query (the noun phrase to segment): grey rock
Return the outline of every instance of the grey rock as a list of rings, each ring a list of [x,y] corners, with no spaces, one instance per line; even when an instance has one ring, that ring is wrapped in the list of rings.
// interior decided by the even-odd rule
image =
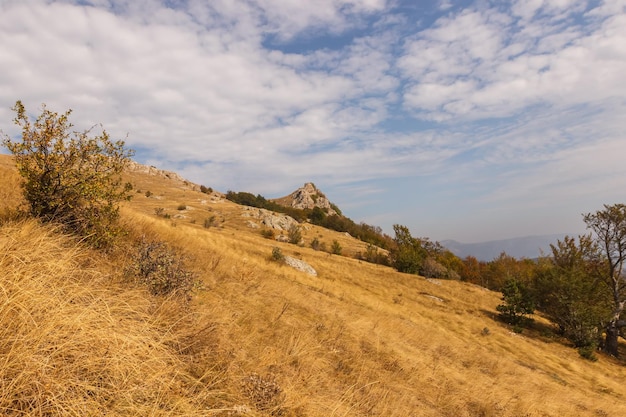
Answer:
[[[317,273],[315,269],[305,262],[301,260],[289,256],[285,256],[285,263],[291,267],[302,272],[304,272],[317,277]]]

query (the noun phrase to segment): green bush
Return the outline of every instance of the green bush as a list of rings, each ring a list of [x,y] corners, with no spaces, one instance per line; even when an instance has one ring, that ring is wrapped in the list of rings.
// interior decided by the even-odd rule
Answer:
[[[527,316],[534,313],[535,303],[530,289],[522,282],[515,279],[510,279],[506,281],[502,291],[504,304],[500,304],[496,308],[499,312],[500,318],[507,323],[513,325],[515,331],[521,333],[523,326],[533,320]]]
[[[111,245],[114,237],[122,230],[116,225],[119,217],[118,202],[130,198],[131,184],[123,184],[121,174],[133,153],[125,148],[123,141],[111,141],[106,131],[95,137],[89,137],[91,129],[81,132],[72,132],[73,125],[68,120],[71,110],[60,115],[47,109],[44,104],[41,115],[32,123],[22,103],[18,100],[13,108],[17,114],[13,122],[22,128],[21,140],[13,141],[10,137],[3,135],[2,143],[14,156],[18,170],[23,179],[23,192],[31,214],[45,222],[55,222],[61,224],[67,231],[77,234],[95,247],[106,247]]]
[[[331,252],[332,254],[341,255],[343,249],[337,240],[334,240],[331,246]]]
[[[182,211],[187,209],[187,208],[186,204],[180,204],[177,206],[177,210]]]

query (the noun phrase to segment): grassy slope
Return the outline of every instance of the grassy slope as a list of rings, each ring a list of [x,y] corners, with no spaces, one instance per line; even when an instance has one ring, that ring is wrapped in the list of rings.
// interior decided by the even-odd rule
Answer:
[[[115,415],[260,415],[311,416],[617,416],[626,413],[625,367],[604,356],[594,363],[580,359],[576,351],[549,337],[549,325],[539,318],[536,331],[517,335],[493,319],[500,294],[460,282],[434,281],[395,272],[391,269],[262,238],[257,230],[248,227],[241,206],[194,191],[181,182],[134,173],[131,178],[140,192],[123,210],[123,219],[133,235],[146,234],[166,240],[186,254],[204,284],[188,309],[150,298],[145,292],[119,283],[127,258],[121,249],[118,257],[105,259],[72,247],[70,242],[31,222],[3,227],[0,236],[0,267],[7,278],[2,284],[0,318],[5,330],[0,347],[1,381],[20,380],[31,384],[28,391],[5,382],[0,387],[1,407],[25,392],[35,392],[43,406],[61,401],[65,410],[108,410]],[[365,245],[347,236],[310,226],[303,233],[307,242],[316,237],[329,246],[333,239],[339,240],[347,255],[365,249]],[[301,258],[318,270],[317,278],[267,260],[276,245],[286,254]],[[6,159],[1,159],[3,204],[8,205],[18,197],[9,185]],[[14,259],[29,259],[28,265],[46,266],[42,271],[25,269]],[[153,214],[157,207],[182,218],[164,219]],[[220,227],[202,228],[203,220],[215,215]],[[16,311],[27,317],[15,321]],[[17,285],[33,285],[22,291]],[[176,210],[183,203],[188,209]]]

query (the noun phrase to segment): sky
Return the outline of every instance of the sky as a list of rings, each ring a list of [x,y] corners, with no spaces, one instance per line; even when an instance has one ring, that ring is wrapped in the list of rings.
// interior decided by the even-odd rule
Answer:
[[[626,0],[588,1],[562,0],[481,1],[413,0],[63,0],[0,0],[0,129],[9,136],[18,135],[11,106],[21,99],[30,115],[39,115],[43,104],[57,112],[73,109],[71,120],[78,131],[100,124],[115,139],[124,139],[138,162],[177,172],[189,180],[223,191],[245,191],[271,198],[285,196],[306,182],[314,182],[350,219],[378,226],[393,236],[392,224],[406,225],[414,236],[475,242],[522,236],[585,232],[582,214],[602,209],[603,204],[626,203]]]

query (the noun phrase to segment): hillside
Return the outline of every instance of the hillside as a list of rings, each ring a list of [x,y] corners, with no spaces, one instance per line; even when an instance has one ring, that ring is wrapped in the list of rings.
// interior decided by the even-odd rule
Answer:
[[[136,191],[134,198],[122,207],[122,220],[131,236],[144,236],[165,241],[180,252],[202,283],[188,305],[150,295],[144,288],[128,282],[126,273],[133,248],[123,243],[111,256],[95,253],[33,221],[10,220],[7,210],[19,203],[18,180],[9,157],[0,156],[0,225],[0,269],[3,275],[0,296],[0,319],[4,333],[0,339],[0,411],[12,415],[345,416],[619,416],[626,412],[626,366],[601,354],[597,363],[584,360],[552,331],[551,324],[537,316],[534,328],[519,335],[495,319],[500,294],[464,282],[429,280],[351,258],[367,245],[349,236],[308,224],[304,225],[302,247],[262,237],[263,226],[255,211],[226,200],[220,192],[202,193],[196,184],[141,169],[127,173]],[[305,261],[317,271],[316,277],[270,260],[276,246],[286,255]],[[328,244],[336,239],[343,247],[342,257],[311,249],[308,244],[315,238]]]

